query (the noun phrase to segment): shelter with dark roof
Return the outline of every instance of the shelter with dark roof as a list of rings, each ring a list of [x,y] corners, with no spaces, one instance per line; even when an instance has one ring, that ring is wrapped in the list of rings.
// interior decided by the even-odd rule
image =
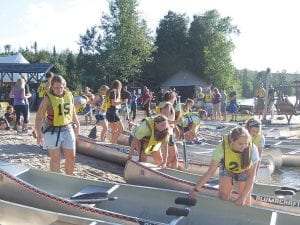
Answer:
[[[187,98],[192,98],[195,96],[195,92],[198,87],[206,88],[210,85],[203,80],[192,73],[191,72],[182,70],[176,73],[168,79],[161,84],[160,87],[165,90],[175,88],[179,93],[179,94],[182,98],[183,101]]]
[[[18,79],[22,76],[27,78],[29,84],[37,85],[39,83],[43,80],[46,73],[50,71],[57,73],[58,71],[53,64],[45,63],[38,63],[30,64],[20,53],[15,55],[11,56],[0,57],[0,100],[7,100],[10,90],[12,86],[16,81]]]

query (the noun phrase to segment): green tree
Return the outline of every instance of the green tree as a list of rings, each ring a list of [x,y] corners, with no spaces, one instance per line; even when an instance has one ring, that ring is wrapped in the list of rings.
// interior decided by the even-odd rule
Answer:
[[[169,11],[167,15],[160,21],[159,25],[156,31],[156,39],[155,43],[157,50],[154,54],[155,59],[153,67],[154,67],[154,72],[156,76],[156,80],[158,83],[168,78],[168,77],[181,70],[186,69],[186,52],[188,31],[188,17],[184,14],[176,14],[175,12]]]
[[[189,32],[189,42],[188,46],[190,55],[189,56],[190,60],[189,69],[196,74],[202,77],[207,81],[212,83],[216,86],[221,86],[223,85],[228,86],[232,81],[232,77],[234,73],[234,66],[232,65],[231,52],[235,48],[230,35],[235,34],[239,34],[239,31],[237,27],[231,24],[231,18],[229,17],[222,18],[216,10],[206,11],[205,15],[198,15],[194,16]]]
[[[98,49],[105,58],[105,70],[108,76],[113,75],[122,81],[126,82],[129,80],[137,79],[140,75],[142,66],[146,63],[152,60],[151,55],[154,48],[151,43],[152,39],[150,37],[145,21],[139,19],[138,13],[136,9],[138,5],[137,0],[109,0],[110,14],[102,17],[102,23],[101,27],[104,32],[103,38],[98,39]]]
[[[78,86],[79,77],[78,77],[76,65],[76,57],[70,52],[67,57],[66,62],[65,73],[66,71],[66,77],[65,77],[69,88],[72,90],[76,90]]]

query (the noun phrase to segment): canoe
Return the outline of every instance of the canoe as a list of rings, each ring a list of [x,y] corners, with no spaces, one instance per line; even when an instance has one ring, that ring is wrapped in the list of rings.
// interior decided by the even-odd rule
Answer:
[[[300,154],[298,149],[295,153],[291,152],[288,154],[283,154],[282,157],[282,166],[295,167],[300,167]]]
[[[76,151],[81,154],[87,155],[93,157],[119,164],[119,165],[124,166],[126,165],[129,152],[129,146],[114,144],[103,142],[99,142],[93,139],[80,135],[78,135],[76,143]],[[202,174],[206,172],[209,166],[211,159],[211,155],[202,154],[200,160],[195,160],[194,161],[195,157],[191,158],[194,160],[189,160],[189,164],[187,170],[191,172]],[[275,164],[271,161],[273,160],[272,156],[268,156],[264,162],[260,166],[258,173],[258,179],[261,180],[270,181],[275,168]],[[183,160],[179,160],[179,167],[184,168]],[[138,161],[138,156],[134,155],[132,160]],[[148,156],[149,162],[153,162],[151,157]]]
[[[93,225],[91,224],[98,225],[119,225],[121,224],[107,222],[100,220],[98,220],[69,215],[40,209],[23,205],[10,202],[2,200],[0,200],[0,224],[5,225],[21,225],[19,224],[26,225]]]
[[[199,179],[199,175],[170,169],[163,169],[152,164],[136,162],[129,160],[126,165],[124,172],[124,178],[127,183],[138,185],[142,185],[184,191],[191,191]],[[269,209],[287,212],[300,213],[300,195],[296,193],[300,190],[290,187],[280,187],[271,185],[255,184],[252,197],[254,198],[253,202],[253,206],[262,206]],[[213,178],[208,182],[204,188],[202,188],[200,194],[211,196],[218,196],[218,178]],[[294,196],[290,197],[292,193]]]
[[[170,224],[177,225],[199,225],[199,222],[206,225],[225,224],[262,225],[269,225],[273,220],[278,225],[299,225],[299,216],[289,213],[279,213],[259,207],[239,207],[228,201],[222,201],[214,197],[204,196],[200,195],[196,197],[196,203],[193,207],[190,201],[186,201],[187,192],[176,191],[157,188],[137,186],[125,184],[118,184],[110,182],[91,180],[54,173],[34,169],[23,166],[0,161],[0,198],[16,203],[51,211],[88,218],[123,224],[150,225],[165,225]],[[174,203],[186,204],[186,206],[179,206]]]

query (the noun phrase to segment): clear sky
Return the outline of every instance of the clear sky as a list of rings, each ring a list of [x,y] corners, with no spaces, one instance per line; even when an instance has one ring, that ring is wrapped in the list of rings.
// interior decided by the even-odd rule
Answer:
[[[296,72],[300,72],[300,31],[299,27],[300,17],[298,2],[297,0],[139,0],[139,10],[142,18],[146,19],[149,28],[154,32],[160,20],[167,14],[169,9],[178,13],[186,13],[192,21],[193,14],[201,14],[209,10],[214,9],[218,10],[222,17],[230,16],[233,20],[233,24],[238,26],[242,34],[233,38],[236,48],[232,55],[234,65],[239,69],[247,68],[253,70],[264,70],[269,66],[272,72],[286,70],[291,73]],[[78,52],[78,42],[80,34],[84,34],[87,28],[100,23],[100,19],[103,12],[108,12],[108,5],[107,0],[0,0],[0,51],[4,50],[3,46],[7,44],[11,44],[16,51],[21,47],[29,47],[36,41],[39,49],[44,49],[51,50],[55,44],[57,50],[69,49],[75,52]]]

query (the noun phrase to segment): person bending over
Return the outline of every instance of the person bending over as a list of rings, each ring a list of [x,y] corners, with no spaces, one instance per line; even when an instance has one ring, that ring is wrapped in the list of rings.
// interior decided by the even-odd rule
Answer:
[[[169,139],[169,135],[168,131],[169,127],[168,121],[166,117],[162,115],[159,115],[154,118],[148,117],[136,128],[133,138],[130,144],[130,150],[129,154],[128,159],[131,159],[133,155],[135,150],[139,153],[139,161],[146,162],[148,156],[152,156],[156,165],[163,165],[163,156],[161,148],[163,144],[167,144]]]
[[[255,173],[257,165],[259,161],[259,155],[256,146],[252,144],[251,136],[245,128],[239,127],[235,127],[228,135],[224,135],[223,140],[216,148],[214,152],[211,164],[207,172],[203,175],[189,195],[190,197],[194,198],[206,182],[212,177],[219,165],[220,165],[219,172],[219,198],[226,200],[230,200],[234,183],[236,182],[238,186],[238,197],[233,201],[237,205],[251,204],[251,193],[255,179]]]

